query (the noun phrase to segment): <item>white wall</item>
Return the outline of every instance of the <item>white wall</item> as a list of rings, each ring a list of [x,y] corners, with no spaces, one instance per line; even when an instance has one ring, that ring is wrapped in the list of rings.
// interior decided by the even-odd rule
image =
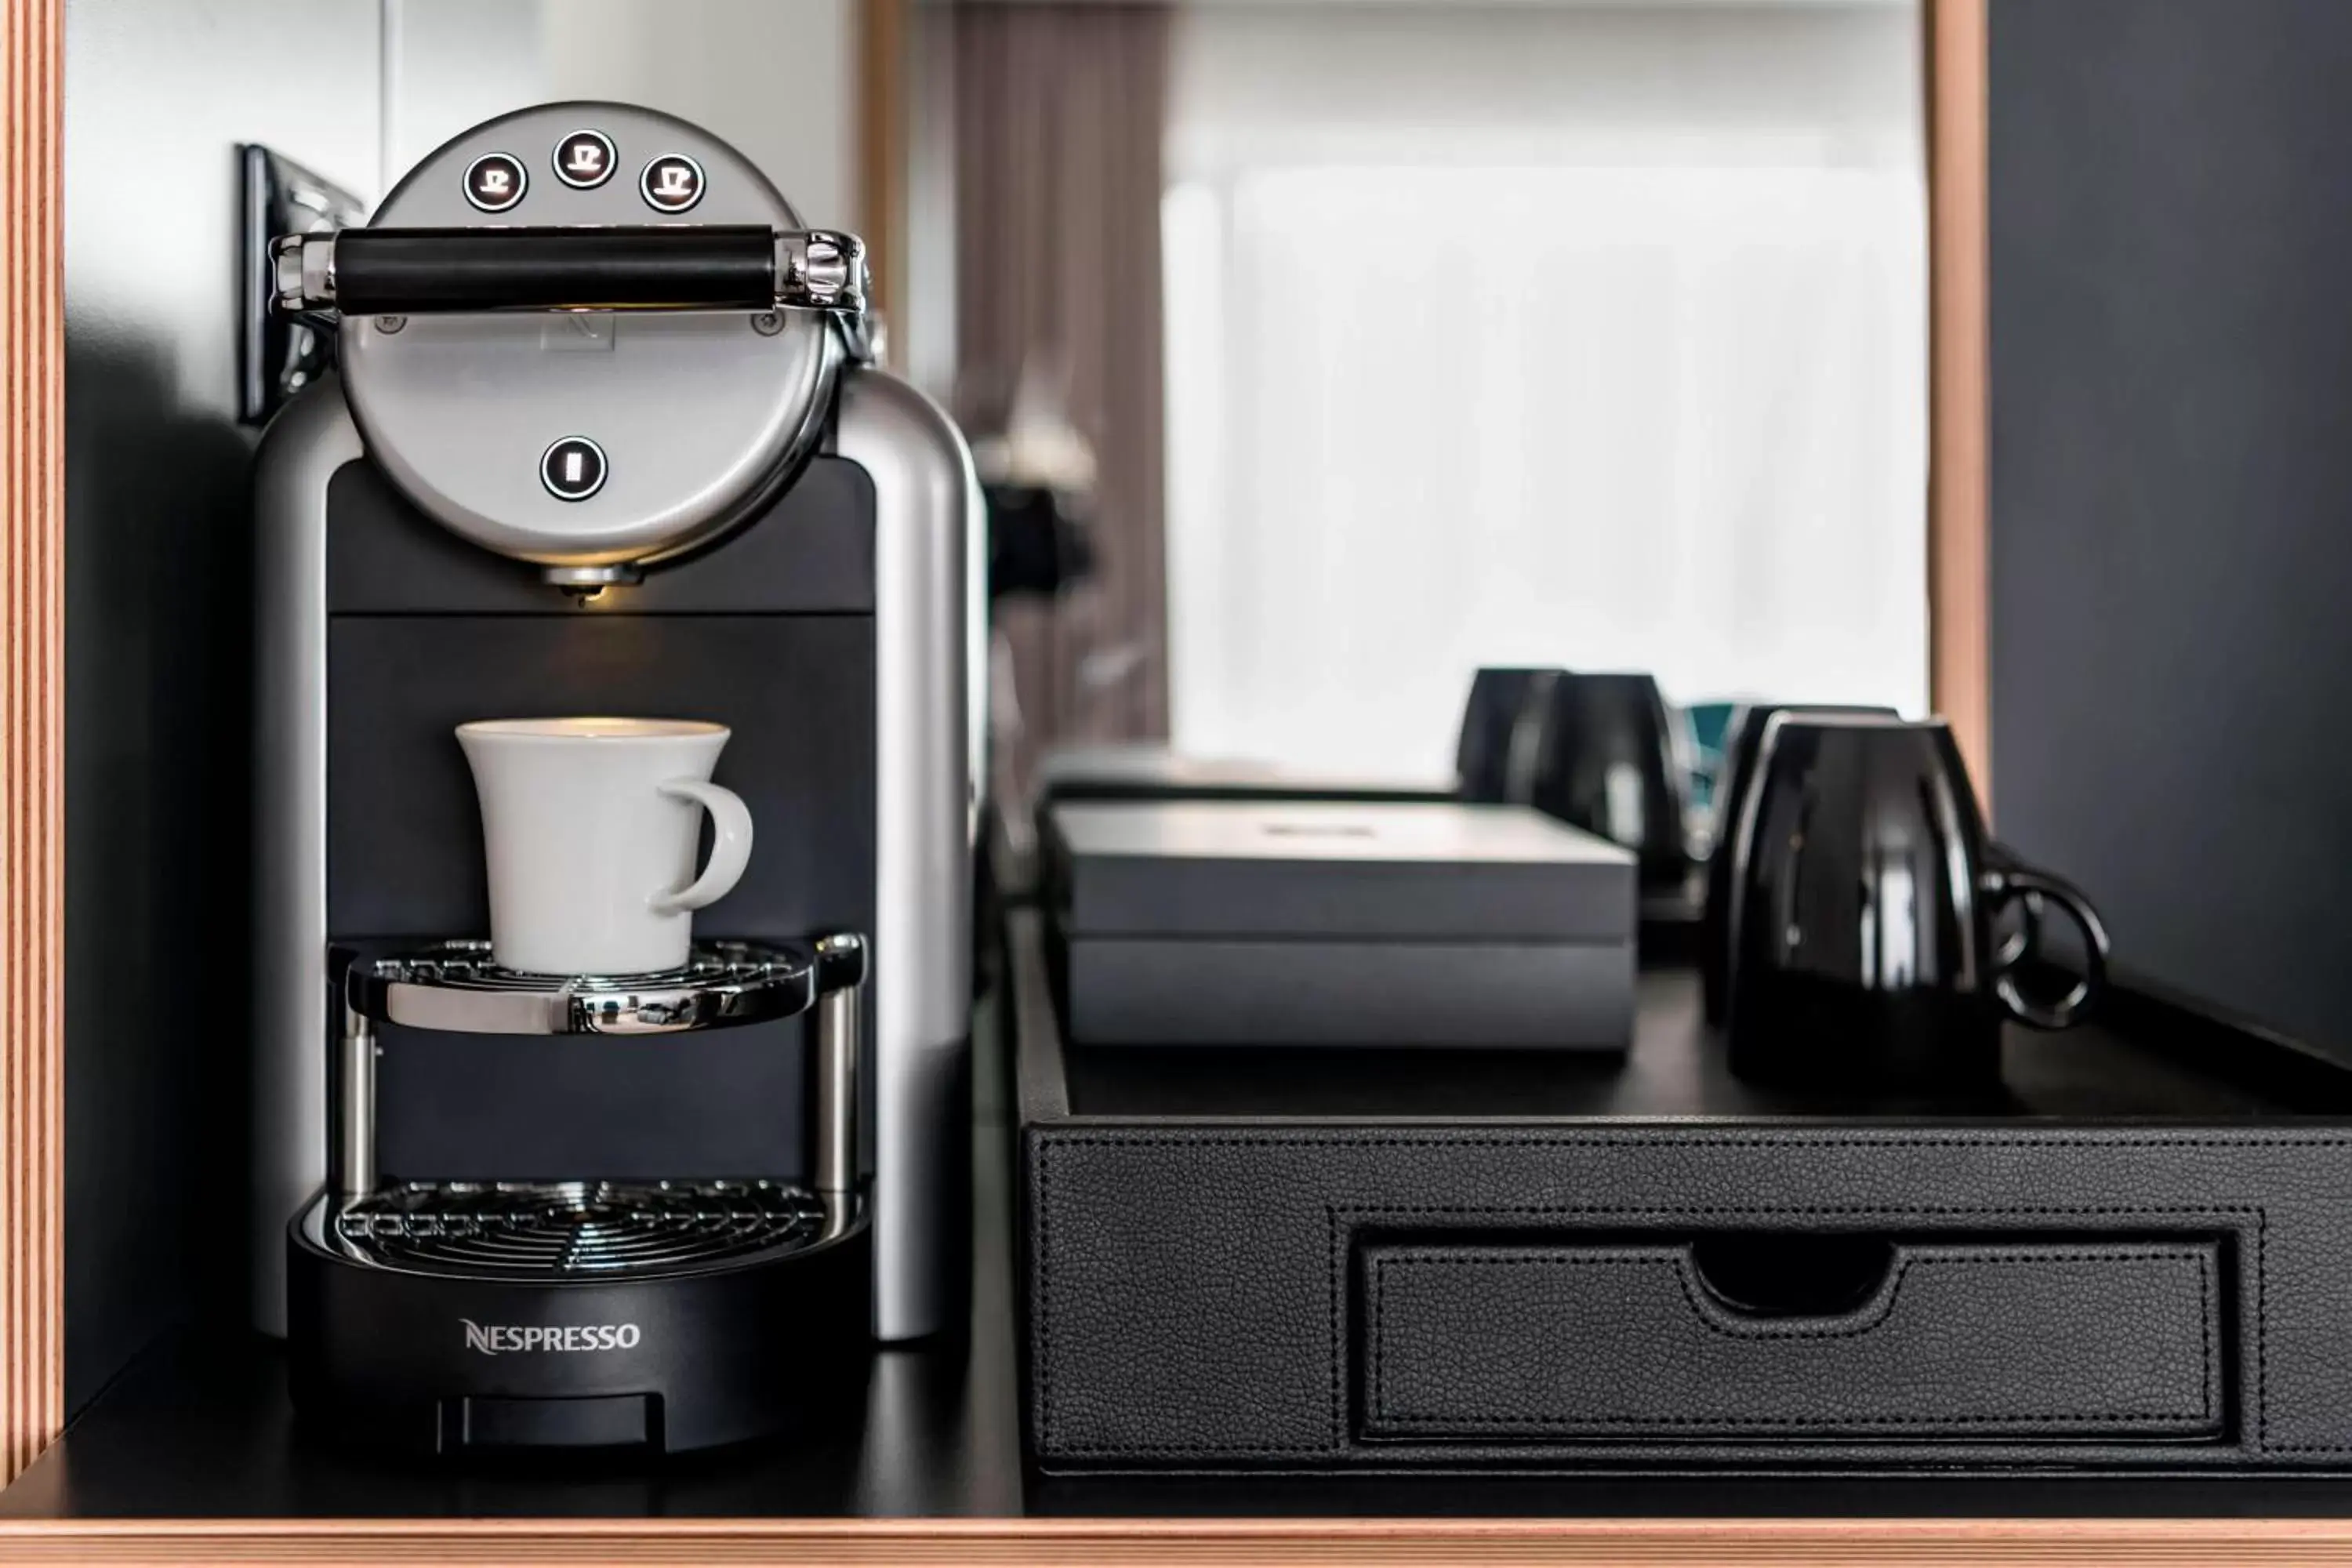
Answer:
[[[68,310],[89,348],[121,335],[163,356],[186,405],[208,415],[234,413],[239,174],[234,146],[242,140],[266,142],[366,198],[377,195],[376,0],[73,0],[67,9],[66,246]]]
[[[641,104],[693,121],[730,142],[760,166],[811,225],[856,227],[856,0],[383,0],[394,50],[390,95],[389,182],[442,142],[488,116],[537,102],[566,99],[610,100]]]
[[[727,140],[762,168],[811,226],[857,226],[855,0],[555,0],[544,9],[541,34],[549,91],[560,97],[624,100],[688,118]]]
[[[942,0],[922,0],[913,8],[908,78],[908,127],[907,209],[902,234],[904,297],[889,301],[889,346],[895,369],[942,402],[952,405],[956,373],[956,235],[954,7]]]
[[[486,119],[551,97],[541,33],[546,0],[381,0],[384,23],[385,68],[382,188],[386,189],[443,142]]]
[[[241,1227],[222,1221],[243,1207],[247,1056],[241,989],[249,790],[245,757],[250,636],[250,435],[235,426],[240,216],[237,142],[266,142],[365,196],[376,185],[377,0],[68,0],[64,18],[66,751],[65,1387],[71,1414],[159,1332],[194,1312],[242,1300]],[[181,1011],[190,973],[211,977],[215,1004],[193,1017]]]
[[[1174,738],[1187,751],[1265,757],[1326,772],[1435,773],[1444,768],[1472,668],[1514,662],[1651,670],[1679,700],[1748,695],[1921,706],[1927,696],[1925,202],[1916,10],[1897,5],[1572,5],[1229,0],[1181,13],[1173,68],[1168,206],[1170,664]]]

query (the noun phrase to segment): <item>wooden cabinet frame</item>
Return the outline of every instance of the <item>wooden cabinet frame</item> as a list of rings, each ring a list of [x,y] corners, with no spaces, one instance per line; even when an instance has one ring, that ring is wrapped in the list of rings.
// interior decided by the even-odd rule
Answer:
[[[1420,1562],[1501,1553],[1521,1562],[1824,1563],[1909,1560],[2273,1562],[2352,1559],[2352,1524],[2333,1521],[141,1521],[0,1524],[0,1558],[87,1563],[518,1561],[577,1563],[825,1562]],[[16,1475],[57,1436],[63,1420],[63,596],[62,0],[5,0],[0,174],[6,212],[0,341],[8,416],[0,441],[0,525],[7,635],[0,650],[0,795],[5,795],[5,945],[0,955],[0,1479]],[[1932,355],[1929,549],[1934,701],[1954,722],[1979,781],[1987,780],[1986,0],[1924,0],[1931,194]],[[864,218],[886,288],[896,288],[904,237],[903,102],[908,0],[864,0]]]
[[[5,535],[0,581],[7,626],[0,654],[0,888],[5,888],[5,935],[0,937],[0,1479],[14,1477],[56,1436],[63,1418],[63,697],[64,662],[62,34],[64,0],[4,0],[5,59],[0,59],[0,195],[7,219],[0,251],[0,366],[5,366],[6,422],[0,433],[0,535]]]

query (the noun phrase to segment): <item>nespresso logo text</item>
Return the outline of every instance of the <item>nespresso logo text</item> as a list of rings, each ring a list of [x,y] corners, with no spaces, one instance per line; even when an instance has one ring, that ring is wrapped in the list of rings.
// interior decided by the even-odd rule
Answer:
[[[640,1342],[640,1326],[634,1323],[594,1325],[483,1325],[461,1318],[467,1349],[487,1355],[535,1352],[587,1352],[633,1349]]]

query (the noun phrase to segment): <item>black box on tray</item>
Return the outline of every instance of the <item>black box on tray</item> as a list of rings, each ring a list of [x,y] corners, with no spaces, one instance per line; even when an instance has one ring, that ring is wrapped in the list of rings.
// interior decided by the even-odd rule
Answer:
[[[1407,1046],[1622,1051],[1633,1026],[1636,915],[1634,858],[1623,849],[1523,807],[1438,801],[1161,800],[1066,802],[1045,813],[1045,858],[1057,984],[1070,1038],[1091,1045]]]
[[[1039,759],[1033,795],[1034,808],[1040,816],[1056,805],[1077,801],[1160,799],[1224,799],[1261,801],[1441,802],[1459,798],[1452,782],[1303,770],[1259,759],[1199,756],[1177,751],[1162,742],[1081,743],[1055,749]]]

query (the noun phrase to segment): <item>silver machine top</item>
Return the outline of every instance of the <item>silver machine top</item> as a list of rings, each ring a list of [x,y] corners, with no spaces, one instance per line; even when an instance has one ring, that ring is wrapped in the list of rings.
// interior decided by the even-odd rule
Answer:
[[[850,234],[811,230],[757,168],[724,142],[677,118],[620,103],[572,102],[533,107],[480,124],[438,148],[397,184],[366,227],[276,241],[273,280],[278,309],[338,325],[345,397],[370,458],[425,515],[485,549],[542,566],[551,581],[577,589],[634,579],[639,568],[713,541],[768,502],[820,442],[843,366],[870,359],[864,245]]]

